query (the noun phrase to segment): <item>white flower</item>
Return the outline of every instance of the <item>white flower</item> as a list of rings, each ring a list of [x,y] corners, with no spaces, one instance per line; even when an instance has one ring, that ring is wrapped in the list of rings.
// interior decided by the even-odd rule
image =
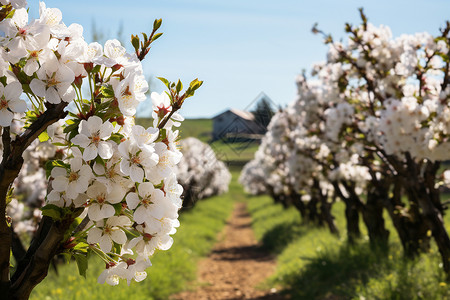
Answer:
[[[88,215],[90,219],[94,221],[98,221],[102,219],[112,217],[115,213],[115,208],[110,204],[115,204],[120,203],[125,195],[125,191],[119,186],[114,186],[110,192],[108,192],[106,186],[102,183],[97,181],[92,185],[88,188],[86,193],[90,200],[90,203],[88,211]]]
[[[132,137],[139,147],[143,147],[145,145],[149,145],[151,144],[158,138],[159,134],[159,130],[155,128],[151,127],[147,129],[139,125],[133,125],[131,129]]]
[[[174,205],[164,197],[164,193],[159,189],[155,189],[152,183],[148,182],[144,182],[139,185],[138,190],[138,194],[134,193],[129,193],[126,198],[127,204],[129,208],[133,210],[136,209],[134,212],[134,220],[139,224],[144,223],[150,216],[155,218],[160,219],[164,217],[173,217],[173,212],[174,208],[170,206]],[[175,207],[175,213],[177,210]]]
[[[181,208],[182,204],[181,196],[183,192],[183,188],[178,182],[175,173],[172,173],[171,175],[164,180],[164,192],[167,197],[179,208]]]
[[[75,136],[72,140],[73,143],[83,148],[84,150],[83,155],[83,159],[87,161],[95,159],[99,155],[102,159],[107,159],[111,158],[113,154],[113,150],[112,146],[109,142],[105,141],[110,137],[114,130],[114,126],[108,121],[103,123],[101,118],[97,116],[92,116],[87,120],[81,120],[79,128],[79,134]]]
[[[120,268],[119,274],[121,278],[127,279],[127,284],[130,285],[132,278],[137,282],[144,280],[147,276],[145,270],[152,265],[150,261],[146,257],[138,256],[136,260],[132,259],[131,258],[123,262],[119,263],[118,267]]]
[[[161,182],[164,178],[168,177],[172,173],[173,173],[176,166],[180,161],[183,155],[178,151],[170,151],[166,145],[166,144],[162,142],[155,143],[155,152],[159,157],[158,164],[154,167],[154,171],[148,174],[147,177],[151,182],[157,183]]]
[[[44,65],[48,66],[53,65],[57,65],[57,57],[51,49],[47,48],[37,48],[39,49],[28,50],[27,61],[23,69],[25,73],[29,76],[31,76],[38,70],[40,65]]]
[[[137,254],[141,256],[146,257],[150,256],[154,253],[155,249],[167,250],[173,245],[173,240],[171,236],[165,233],[159,232],[154,232],[149,228],[141,226],[143,225],[139,225],[135,227],[140,233],[141,231],[141,236],[135,238],[130,241],[127,246],[130,248],[134,248]]]
[[[112,39],[114,40],[109,40],[105,42],[104,48],[104,52],[105,56],[112,59],[116,59],[121,57],[125,55],[126,54],[126,50],[117,39]]]
[[[18,82],[13,82],[6,85],[5,88],[0,82],[0,126],[6,127],[10,126],[15,113],[24,113],[27,109],[26,101],[19,99],[22,92],[22,85]]]
[[[75,91],[72,85],[75,78],[74,72],[70,68],[63,64],[58,63],[56,66],[52,66],[52,68],[46,70],[42,66],[37,72],[37,74],[39,79],[35,78],[30,82],[30,87],[34,94],[40,97],[45,97],[46,101],[53,104],[58,104],[63,100],[64,102],[68,102],[72,101],[75,97]],[[56,72],[50,71],[55,67],[57,68]]]
[[[116,151],[117,147],[116,146],[113,155],[110,159],[106,160],[104,165],[99,163],[95,162],[93,168],[94,171],[97,176],[96,179],[106,185],[108,192],[111,192],[112,189],[118,186],[122,188],[123,190],[127,190],[131,188],[134,184],[130,179],[124,177],[125,175],[120,170],[120,158],[121,160],[120,154]]]
[[[151,92],[151,97],[153,105],[153,109],[152,116],[154,118],[154,122],[153,127],[157,127],[161,120],[173,110],[171,105],[169,96],[164,92],[160,94],[155,92]],[[170,128],[174,126],[178,127],[184,119],[182,116],[175,112],[171,117],[171,119],[166,123],[165,128]]]
[[[34,22],[28,25],[28,14],[26,8],[20,8],[15,11],[13,17],[9,19],[5,19],[0,25],[1,29],[6,33],[6,45],[9,49],[8,58],[11,63],[16,63],[30,51],[38,50],[44,48],[50,38],[50,32],[48,27],[37,22]]]
[[[13,8],[17,9],[20,8],[25,8],[27,4],[27,1],[25,0],[0,0],[0,2],[2,5],[6,5],[11,4]]]
[[[39,9],[40,17],[39,21],[44,24],[48,25],[51,28],[57,26],[61,23],[62,19],[62,15],[61,11],[57,8],[47,8],[44,2],[39,2]]]
[[[129,219],[125,216],[113,216],[104,223],[103,220],[96,223],[96,227],[92,228],[88,233],[87,242],[90,244],[94,244],[98,243],[100,247],[103,252],[107,253],[111,251],[113,245],[113,241],[118,244],[122,245],[126,243],[127,239],[125,232],[121,228],[126,227],[130,227],[131,223]]]
[[[70,162],[70,171],[68,171],[64,168],[56,167],[52,169],[51,175],[54,179],[52,183],[52,186],[56,191],[61,192],[66,191],[66,196],[70,199],[75,199],[80,193],[84,193],[87,189],[93,174],[91,168],[87,165],[83,164],[81,158],[72,158]]]
[[[131,180],[135,182],[142,182],[145,174],[145,170],[149,170],[157,164],[158,160],[158,155],[154,153],[154,149],[150,145],[145,145],[145,147],[139,148],[137,144],[133,143],[128,139],[120,144],[118,148],[122,158],[120,165],[120,169],[125,175],[130,176]]]
[[[80,59],[80,62],[86,63],[91,62],[96,58],[101,57],[103,54],[103,50],[101,44],[100,44],[96,42],[92,42],[94,43],[90,43],[86,48],[84,53]]]
[[[130,73],[127,77],[116,84],[113,84],[114,94],[118,102],[119,108],[123,115],[128,116],[132,116],[136,114],[136,109],[138,104],[146,99],[145,93],[148,89],[148,84],[144,76],[138,73]]]
[[[99,275],[98,279],[98,283],[102,284],[106,283],[112,286],[115,286],[119,284],[121,278],[118,274],[123,272],[122,270],[123,266],[122,264],[119,268],[117,264],[111,264],[106,266],[108,267]]]

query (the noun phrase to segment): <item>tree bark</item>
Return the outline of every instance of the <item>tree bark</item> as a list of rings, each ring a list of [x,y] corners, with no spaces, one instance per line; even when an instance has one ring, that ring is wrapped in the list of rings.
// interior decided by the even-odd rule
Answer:
[[[374,186],[368,187],[367,200],[364,206],[363,204],[362,211],[363,219],[368,231],[369,236],[369,240],[372,246],[379,248],[386,249],[388,248],[389,231],[386,229],[383,214],[384,203],[387,198],[388,200],[388,189],[381,189]]]
[[[292,203],[294,206],[299,212],[301,216],[301,219],[303,223],[306,223],[307,216],[306,213],[306,207],[302,200],[301,201],[301,196],[296,193],[292,195]]]
[[[337,181],[332,183],[334,187],[335,191],[340,198],[344,201],[345,205],[345,210],[347,234],[348,240],[350,244],[354,244],[356,239],[360,238],[361,234],[359,223],[359,211],[358,209],[359,205],[354,197],[346,196],[343,193]]]
[[[50,264],[54,256],[56,256],[62,250],[60,246],[64,241],[64,236],[72,223],[74,219],[72,218],[68,218],[60,222],[55,222],[49,217],[44,216],[41,222],[38,230],[39,234],[33,241],[24,258],[19,264],[17,270],[12,279],[12,284],[7,299],[14,300],[24,300],[28,299],[34,287],[42,281],[47,275]]]
[[[400,239],[405,256],[411,258],[415,257],[423,250],[428,249],[428,243],[429,237],[427,237],[427,232],[428,228],[424,222],[415,204],[411,203],[410,207],[406,208],[402,200],[402,186],[401,182],[398,178],[394,180],[392,192],[393,196],[386,201],[385,205]]]
[[[326,223],[331,233],[335,235],[339,236],[339,231],[335,223],[335,219],[331,212],[332,205],[334,202],[334,200],[330,202],[328,198],[328,194],[324,194],[321,189],[318,181],[316,180],[315,179],[313,184],[318,194],[320,207],[319,205],[320,213],[320,218],[322,222]]]
[[[442,215],[443,208],[440,199],[439,191],[435,188],[434,184],[439,165],[438,163],[427,162],[422,177],[418,171],[419,168],[415,162],[408,156],[408,169],[418,175],[403,181],[408,195],[408,199],[412,202],[417,203],[421,210],[421,213],[426,224],[431,231],[433,237],[437,245],[442,258],[443,268],[449,278],[450,276],[450,239],[445,227]]]
[[[10,254],[12,243],[12,237],[10,228],[7,223],[6,216],[6,202],[8,193],[13,182],[18,175],[23,164],[23,153],[28,147],[42,132],[46,130],[48,126],[65,117],[67,113],[64,110],[68,103],[62,102],[57,105],[49,104],[48,109],[42,114],[24,132],[13,141],[11,139],[9,127],[4,127],[2,131],[2,140],[4,149],[2,161],[0,165],[0,293],[3,295],[9,295],[11,285],[9,272],[10,258]]]

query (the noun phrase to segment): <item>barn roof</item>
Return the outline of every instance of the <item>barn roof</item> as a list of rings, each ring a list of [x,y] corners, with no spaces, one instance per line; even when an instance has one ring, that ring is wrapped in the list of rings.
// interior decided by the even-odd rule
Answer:
[[[254,121],[255,119],[254,115],[250,112],[240,110],[236,109],[229,109],[219,114],[212,118],[214,119],[228,112],[230,112],[243,119],[247,120]]]

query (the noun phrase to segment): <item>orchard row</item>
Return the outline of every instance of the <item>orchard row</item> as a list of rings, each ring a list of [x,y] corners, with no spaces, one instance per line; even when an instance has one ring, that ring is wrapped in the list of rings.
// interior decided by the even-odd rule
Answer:
[[[448,22],[438,35],[420,33],[393,38],[389,27],[371,25],[361,9],[361,23],[358,27],[346,24],[346,43],[338,42],[315,27],[312,32],[323,35],[329,47],[326,61],[314,66],[311,76],[302,75],[297,78],[298,95],[296,100],[275,115],[253,161],[246,165],[240,179],[249,192],[255,194],[266,193],[285,205],[294,204],[306,221],[328,226],[332,233],[339,234],[330,208],[338,198],[345,203],[348,241],[352,242],[361,235],[358,221],[362,217],[373,245],[387,247],[389,235],[382,212],[387,210],[400,239],[406,256],[413,257],[428,249],[432,238],[437,243],[445,272],[450,275],[450,240],[442,218],[447,206],[441,200],[441,189],[444,184],[450,184],[450,171],[446,171],[444,162],[450,159],[450,26]]]

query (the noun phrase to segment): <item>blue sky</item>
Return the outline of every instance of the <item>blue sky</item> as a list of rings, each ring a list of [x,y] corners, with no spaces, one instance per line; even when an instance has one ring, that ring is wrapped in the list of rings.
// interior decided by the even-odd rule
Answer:
[[[164,87],[155,77],[161,76],[173,81],[179,78],[186,84],[197,77],[205,83],[196,94],[186,102],[181,112],[186,117],[211,117],[228,108],[245,109],[262,90],[276,103],[284,106],[295,98],[295,76],[304,69],[309,70],[312,64],[325,59],[326,49],[321,38],[311,33],[311,26],[317,22],[322,30],[332,33],[335,38],[344,37],[344,22],[357,24],[359,20],[358,8],[363,6],[370,22],[376,25],[384,24],[390,26],[395,37],[401,34],[427,31],[436,35],[440,26],[450,19],[450,1],[444,0],[380,0],[376,1],[370,0],[318,0],[314,1],[292,0],[230,0],[224,1],[202,0],[138,0],[120,1],[80,0],[74,1],[46,0],[47,7],[57,7],[63,12],[63,21],[67,24],[78,23],[84,26],[86,40],[91,41],[93,19],[97,28],[109,38],[115,38],[119,27],[123,23],[124,37],[128,43],[131,33],[150,32],[154,18],[163,18],[161,30],[165,33],[154,45],[144,64],[145,73],[153,78],[152,86],[160,93]],[[37,0],[29,0],[31,16],[37,16]],[[145,115],[146,111],[143,107],[141,115]]]

